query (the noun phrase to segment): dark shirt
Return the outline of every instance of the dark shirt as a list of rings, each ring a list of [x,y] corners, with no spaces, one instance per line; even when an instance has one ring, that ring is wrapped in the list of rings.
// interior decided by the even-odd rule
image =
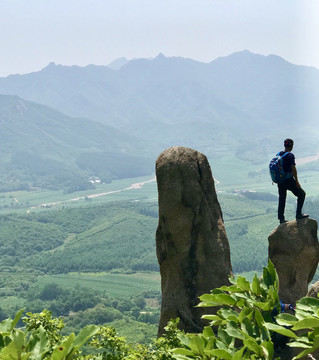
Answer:
[[[292,173],[292,168],[291,170],[292,165],[296,165],[295,162],[295,157],[293,153],[289,152],[288,153],[283,159],[283,169],[285,173]],[[286,152],[284,151],[282,151],[278,154],[282,155]]]

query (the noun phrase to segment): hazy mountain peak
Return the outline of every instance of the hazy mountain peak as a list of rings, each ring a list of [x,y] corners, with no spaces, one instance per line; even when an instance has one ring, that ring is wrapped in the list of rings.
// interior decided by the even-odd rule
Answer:
[[[113,70],[118,70],[129,62],[125,57],[121,57],[116,59],[107,65],[107,67]]]
[[[158,60],[165,59],[166,58],[164,54],[163,53],[159,53],[154,59],[154,60]]]
[[[50,62],[46,67],[41,70],[45,70],[52,69],[54,68],[58,66],[58,65],[55,64],[55,62]]]
[[[241,64],[245,64],[249,65],[250,63],[259,64],[257,63],[279,64],[291,64],[280,56],[272,54],[266,55],[257,54],[252,52],[248,50],[242,50],[223,57],[220,57],[212,61],[211,63],[220,63],[227,64],[228,62],[232,62],[236,64],[236,65]]]

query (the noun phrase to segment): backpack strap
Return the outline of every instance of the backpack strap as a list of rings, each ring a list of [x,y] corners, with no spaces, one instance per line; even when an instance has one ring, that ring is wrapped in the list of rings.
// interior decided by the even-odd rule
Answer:
[[[280,155],[280,152],[278,152],[276,156],[281,156],[281,159],[282,158],[288,154],[290,153],[288,152],[283,153],[285,154]]]

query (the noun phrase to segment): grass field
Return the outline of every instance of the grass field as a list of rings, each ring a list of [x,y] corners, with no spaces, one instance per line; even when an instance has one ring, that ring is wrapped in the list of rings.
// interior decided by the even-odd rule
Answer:
[[[24,213],[32,211],[39,211],[42,209],[66,207],[82,206],[88,203],[99,203],[111,201],[137,201],[142,200],[153,201],[157,201],[157,188],[154,175],[145,177],[125,179],[114,181],[109,184],[97,184],[96,189],[87,191],[81,191],[69,194],[65,194],[61,191],[38,190],[36,191],[19,191],[7,193],[2,193],[0,197],[0,213],[8,213],[17,212]]]
[[[74,273],[54,275],[46,275],[38,278],[35,286],[42,287],[48,283],[55,283],[64,288],[69,288],[85,287],[104,292],[106,295],[118,298],[123,298],[138,295],[145,291],[160,291],[160,277],[159,273],[153,272],[147,273],[122,274],[102,273]]]

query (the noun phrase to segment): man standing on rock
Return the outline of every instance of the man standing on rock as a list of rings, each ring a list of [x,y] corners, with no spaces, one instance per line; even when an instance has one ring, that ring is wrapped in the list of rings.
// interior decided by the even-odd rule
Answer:
[[[302,189],[298,180],[297,171],[295,161],[295,157],[293,153],[291,153],[294,144],[293,140],[288,138],[284,142],[285,150],[280,152],[279,155],[281,156],[286,153],[288,154],[283,157],[283,169],[287,178],[283,182],[278,184],[279,201],[278,208],[278,218],[281,224],[287,222],[284,216],[285,206],[286,202],[287,190],[291,191],[297,198],[297,202],[296,219],[308,218],[306,217],[310,216],[302,213],[302,208],[305,200],[306,192]]]

